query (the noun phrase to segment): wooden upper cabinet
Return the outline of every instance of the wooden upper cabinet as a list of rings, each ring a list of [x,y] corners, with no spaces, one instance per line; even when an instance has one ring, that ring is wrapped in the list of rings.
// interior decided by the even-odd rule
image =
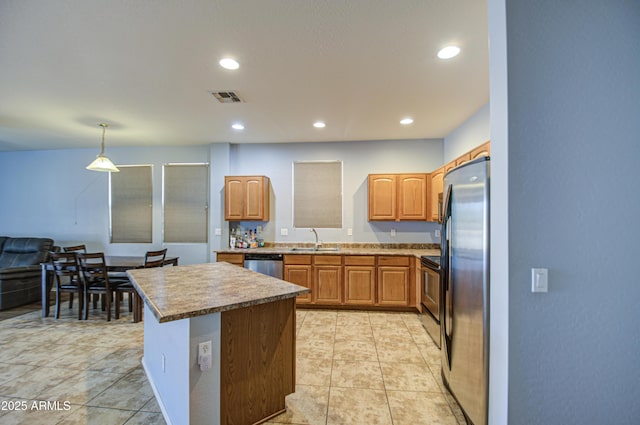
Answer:
[[[444,174],[448,173],[451,170],[456,167],[456,161],[454,160],[444,165]]]
[[[370,174],[368,178],[368,221],[378,221],[385,220],[390,221],[411,220],[418,221],[427,219],[427,196],[429,182],[429,174]]]
[[[470,158],[471,160],[476,159],[482,157],[486,157],[490,156],[490,141],[488,141],[474,149],[470,152]]]
[[[428,174],[416,174],[412,175],[400,175],[398,178],[398,220],[415,220],[413,221],[427,220],[427,190],[429,183]]]
[[[395,220],[397,215],[397,175],[387,174],[383,175],[369,175],[368,180],[368,199],[369,221],[378,220]]]
[[[444,179],[445,167],[443,166],[430,174],[430,178],[431,180],[430,184],[429,201],[429,220],[437,222],[440,220],[441,209],[440,196],[443,192],[443,185]]]
[[[458,157],[455,161],[455,166],[458,166],[466,162],[470,161],[471,157],[469,152],[468,152]]]
[[[259,221],[269,221],[269,181],[268,177],[262,176],[225,176],[225,220],[232,221],[248,220]]]

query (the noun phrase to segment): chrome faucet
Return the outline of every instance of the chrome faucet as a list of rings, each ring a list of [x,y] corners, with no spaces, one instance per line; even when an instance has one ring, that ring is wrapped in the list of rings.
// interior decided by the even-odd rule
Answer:
[[[313,232],[315,236],[315,242],[314,249],[318,249],[320,246],[320,244],[318,240],[318,234],[315,228],[313,228],[312,227],[311,232]]]

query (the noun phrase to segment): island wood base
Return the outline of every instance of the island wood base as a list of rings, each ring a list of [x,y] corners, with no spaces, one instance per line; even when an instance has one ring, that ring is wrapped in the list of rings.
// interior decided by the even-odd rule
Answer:
[[[288,299],[229,311],[222,312],[221,353],[221,380],[220,413],[222,424],[251,424],[263,422],[285,410],[285,396],[295,391],[295,298]]]
[[[262,304],[169,322],[159,323],[149,311],[145,316],[145,349],[143,365],[167,423],[172,424],[252,424],[264,422],[285,411],[285,396],[295,391],[295,297]],[[211,370],[201,371],[197,363],[198,355],[198,343],[212,339],[213,365]]]

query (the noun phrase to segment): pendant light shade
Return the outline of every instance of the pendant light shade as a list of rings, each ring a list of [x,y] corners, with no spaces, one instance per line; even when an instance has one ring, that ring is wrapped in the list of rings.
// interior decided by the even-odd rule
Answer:
[[[101,146],[101,150],[100,154],[96,156],[96,159],[87,166],[86,169],[94,171],[109,172],[119,172],[119,169],[113,164],[111,160],[104,155],[104,148],[105,142],[104,142],[106,130],[109,124],[102,123],[98,124],[103,128]]]

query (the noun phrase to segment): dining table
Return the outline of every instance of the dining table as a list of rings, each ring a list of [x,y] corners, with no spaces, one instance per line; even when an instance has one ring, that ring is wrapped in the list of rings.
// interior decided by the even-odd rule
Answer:
[[[144,268],[145,256],[129,256],[105,255],[105,262],[109,272],[125,272],[133,269]],[[50,310],[50,295],[53,285],[53,266],[51,262],[41,263],[42,277],[42,317],[48,317]],[[162,266],[178,266],[179,257],[166,257]]]

